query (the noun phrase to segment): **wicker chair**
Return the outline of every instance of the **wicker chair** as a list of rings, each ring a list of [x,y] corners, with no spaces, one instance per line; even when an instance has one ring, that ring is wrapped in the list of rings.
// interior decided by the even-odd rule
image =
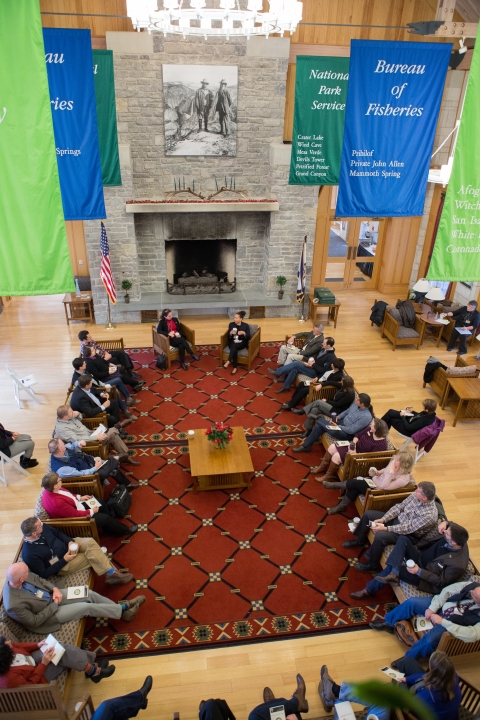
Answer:
[[[172,361],[179,359],[179,353],[177,348],[170,346],[169,338],[167,336],[157,333],[156,326],[152,326],[152,344],[154,354],[164,354],[167,361],[167,368],[170,369]],[[181,334],[186,338],[192,349],[193,353],[196,353],[195,334],[195,330],[185,324],[180,322],[180,326]]]
[[[392,350],[395,351],[396,347],[400,345],[414,345],[418,350],[422,342],[425,329],[425,323],[416,316],[414,329],[403,327],[399,321],[392,316],[392,311],[399,312],[394,308],[388,307],[385,313],[384,320],[381,329],[381,338],[385,337],[392,342],[393,346]]]
[[[250,324],[251,337],[247,348],[240,350],[238,354],[238,363],[241,365],[246,365],[249,371],[254,358],[259,354],[261,339],[261,328],[255,324]],[[228,342],[228,330],[221,335],[220,340],[219,361],[220,367],[228,358],[229,353]]]

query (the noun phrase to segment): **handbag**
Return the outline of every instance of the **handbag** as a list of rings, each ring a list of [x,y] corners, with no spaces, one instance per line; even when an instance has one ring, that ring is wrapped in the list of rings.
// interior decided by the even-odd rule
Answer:
[[[167,360],[165,354],[162,353],[157,356],[156,362],[156,366],[158,369],[165,370],[167,369]]]
[[[108,509],[109,513],[117,517],[123,518],[126,516],[131,505],[132,500],[130,495],[124,485],[120,485],[113,489],[109,498],[106,504]]]

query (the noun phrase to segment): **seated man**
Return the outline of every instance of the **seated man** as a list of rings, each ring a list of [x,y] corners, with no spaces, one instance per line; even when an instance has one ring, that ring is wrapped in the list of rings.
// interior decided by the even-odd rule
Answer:
[[[111,356],[106,351],[104,359],[96,354],[91,346],[84,349],[84,357],[86,364],[87,373],[91,374],[96,380],[110,384],[115,384],[127,401],[126,405],[139,404],[140,401],[134,402],[126,386],[129,385],[136,391],[141,390],[144,384],[143,380],[140,381],[132,376],[125,373],[121,367],[109,362]],[[128,402],[129,398],[132,402]]]
[[[92,347],[97,355],[107,360],[113,358],[114,363],[122,366],[129,375],[141,379],[141,375],[133,372],[133,364],[128,354],[122,350],[113,350],[111,353],[103,348],[95,342],[87,330],[83,330],[79,332],[78,337],[81,343],[80,350],[80,355],[85,357],[84,350],[87,347]]]
[[[355,399],[348,409],[340,413],[335,423],[331,418],[327,420],[322,417],[318,418],[313,428],[301,445],[293,448],[293,452],[297,453],[304,452],[311,452],[312,445],[325,431],[337,440],[352,440],[356,435],[360,431],[366,427],[371,423],[373,416],[373,411],[370,396],[365,393],[360,393]],[[338,429],[332,429],[334,425],[338,426]]]
[[[320,323],[315,323],[311,332],[306,331],[295,334],[290,337],[287,345],[282,345],[279,352],[277,363],[280,365],[291,363],[295,360],[308,360],[309,357],[315,357],[321,350],[324,337],[323,332],[324,326]],[[301,348],[297,347],[293,344],[295,339],[305,339]]]
[[[308,712],[309,709],[308,702],[305,697],[306,689],[303,677],[298,673],[296,677],[297,683],[297,687],[290,700],[283,698],[276,698],[269,687],[265,687],[263,693],[263,703],[252,710],[248,716],[248,720],[270,720],[270,708],[275,707],[279,705],[283,705],[285,716],[293,715],[304,712]]]
[[[467,353],[466,341],[469,336],[458,332],[457,328],[462,328],[471,332],[475,331],[480,323],[480,314],[477,309],[478,303],[474,300],[470,300],[467,306],[464,306],[453,312],[446,313],[447,317],[455,317],[455,327],[452,331],[447,350],[450,352],[454,350],[458,338],[459,341],[459,349],[457,354],[462,355]]]
[[[353,378],[347,375],[342,375],[339,389],[331,400],[321,399],[316,400],[306,405],[302,409],[292,410],[296,414],[305,414],[307,417],[304,423],[304,427],[307,432],[305,438],[313,428],[320,415],[331,416],[334,412],[337,416],[349,408],[355,402],[355,388]],[[321,390],[322,386],[318,385],[315,389]],[[338,358],[335,362],[340,362]]]
[[[102,701],[91,717],[91,720],[129,720],[136,717],[141,709],[146,709],[148,705],[148,694],[152,688],[153,682],[152,676],[147,676],[141,688],[129,694],[109,699]]]
[[[364,547],[371,528],[375,535],[374,542],[367,552],[368,562],[355,564],[355,569],[364,572],[376,571],[385,546],[396,543],[400,536],[407,535],[420,538],[437,525],[438,511],[435,501],[435,487],[433,483],[427,481],[419,482],[417,489],[401,502],[391,507],[385,514],[381,511],[371,510],[366,511],[353,533],[356,539],[343,542],[342,546],[347,548],[356,547]],[[375,526],[370,526],[373,520]]]
[[[369,623],[370,628],[377,630],[385,630],[393,635],[396,622],[397,631],[405,640],[405,644],[411,645],[404,657],[416,658],[427,657],[436,649],[444,632],[448,631],[454,637],[465,642],[475,642],[480,640],[480,582],[456,582],[444,588],[442,592],[432,597],[413,597],[405,601],[386,614],[384,621],[374,621]],[[420,640],[416,641],[414,637],[409,633],[409,628],[399,621],[410,619],[416,615],[422,615],[433,624],[433,628],[426,632]]]
[[[85,441],[76,442],[65,445],[62,440],[55,438],[48,443],[48,448],[51,455],[51,468],[53,472],[57,473],[60,478],[71,477],[76,477],[84,475],[89,475],[97,473],[103,482],[108,477],[113,477],[117,483],[123,485],[130,491],[138,488],[140,485],[131,482],[119,469],[120,462],[111,456],[107,461],[96,460],[91,456],[82,452],[81,448],[85,446]]]
[[[332,363],[329,370],[318,380],[318,384],[315,384],[315,377],[310,381],[303,381],[299,382],[290,401],[282,405],[282,409],[291,410],[295,414],[303,414],[304,408],[296,409],[296,407],[302,399],[308,396],[312,384],[315,391],[319,391],[324,387],[334,387],[341,388],[343,378],[346,377],[344,370],[345,366],[345,361],[340,358],[335,358]]]
[[[121,395],[123,383],[120,378],[121,377],[110,379],[107,384],[97,380],[92,375],[92,388],[99,392],[107,392],[108,388],[105,386],[108,384],[116,387],[119,392],[117,394],[117,401],[120,409],[126,418],[131,419],[136,419],[132,414],[130,418],[128,418],[129,412],[125,401]],[[81,375],[87,374],[86,367],[86,363],[85,358],[82,357],[73,359],[72,364],[74,368],[74,372],[72,376],[71,384],[76,387],[78,386],[78,380]]]
[[[41,634],[55,633],[65,623],[71,620],[78,620],[83,617],[95,617],[120,619],[132,621],[141,605],[145,602],[145,596],[141,595],[129,600],[122,600],[117,603],[88,589],[87,598],[67,600],[67,589],[59,589],[49,582],[30,572],[25,562],[18,562],[7,568],[7,579],[4,586],[3,595],[4,607],[7,614],[22,625],[28,630]]]
[[[31,572],[46,580],[56,574],[64,576],[90,567],[98,576],[105,575],[105,580],[108,585],[123,585],[134,580],[133,574],[117,570],[108,559],[96,541],[92,538],[82,537],[70,538],[57,528],[43,523],[37,517],[30,517],[23,521],[20,525],[24,540],[22,551],[23,560]],[[78,544],[78,551],[71,547],[72,543]]]
[[[108,394],[93,388],[93,379],[91,375],[87,374],[83,374],[78,378],[78,383],[70,397],[70,404],[73,410],[80,412],[85,417],[94,417],[106,411],[108,427],[116,427],[120,430],[128,425],[137,418],[127,410],[124,414],[126,419],[120,422],[120,413],[118,403],[114,400],[110,400]]]
[[[332,362],[336,359],[334,347],[334,338],[328,337],[323,340],[322,349],[319,353],[316,358],[310,357],[308,362],[300,361],[295,361],[275,370],[268,368],[269,374],[273,375],[278,382],[282,376],[286,376],[282,388],[276,391],[277,394],[288,391],[294,382],[297,375],[301,373],[313,378],[320,377],[331,368]]]
[[[349,594],[356,599],[361,599],[374,596],[386,583],[393,584],[398,584],[401,580],[409,584],[416,586],[419,590],[433,595],[439,592],[445,587],[459,580],[466,572],[469,561],[469,552],[467,543],[469,536],[468,531],[463,527],[452,522],[444,521],[438,527],[439,534],[435,539],[421,541],[415,546],[408,537],[403,535],[398,538],[394,548],[388,558],[386,567],[374,579],[367,583],[365,589]],[[412,567],[402,565],[405,559],[415,562]]]
[[[29,435],[7,430],[0,423],[0,451],[8,457],[14,457],[23,451],[24,455],[20,459],[20,466],[26,469],[37,466],[38,462],[32,455],[34,447],[34,442]]]
[[[56,437],[60,438],[65,443],[72,443],[77,441],[94,442],[99,442],[119,454],[118,458],[119,462],[137,466],[141,464],[129,457],[127,447],[121,438],[118,429],[114,427],[108,429],[106,433],[101,433],[93,434],[81,421],[82,415],[77,411],[72,410],[71,406],[67,405],[62,405],[57,408],[57,420],[54,432]]]
[[[430,425],[435,421],[436,417],[437,402],[433,399],[428,398],[422,402],[423,410],[419,412],[414,411],[410,406],[400,411],[391,409],[381,418],[386,422],[389,429],[392,427],[403,435],[410,437],[419,430]]]

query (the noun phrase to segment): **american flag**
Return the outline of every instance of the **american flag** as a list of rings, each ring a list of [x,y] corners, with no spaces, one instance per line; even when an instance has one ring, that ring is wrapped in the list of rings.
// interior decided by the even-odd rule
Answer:
[[[109,250],[109,246],[105,226],[102,220],[101,225],[101,230],[100,245],[101,253],[100,276],[103,282],[108,295],[112,303],[116,305],[116,291],[111,269]]]
[[[302,303],[304,299],[305,295],[306,275],[306,257],[307,235],[305,235],[301,254],[299,264],[297,275],[297,290],[296,297],[297,303]]]

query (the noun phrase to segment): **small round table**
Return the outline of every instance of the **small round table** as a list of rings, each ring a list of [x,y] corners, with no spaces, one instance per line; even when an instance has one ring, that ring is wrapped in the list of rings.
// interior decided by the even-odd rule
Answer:
[[[444,327],[447,327],[447,325],[441,322],[436,321],[433,313],[424,313],[419,315],[419,319],[423,322],[428,326],[432,328],[437,328],[436,346],[438,347],[442,336]]]

